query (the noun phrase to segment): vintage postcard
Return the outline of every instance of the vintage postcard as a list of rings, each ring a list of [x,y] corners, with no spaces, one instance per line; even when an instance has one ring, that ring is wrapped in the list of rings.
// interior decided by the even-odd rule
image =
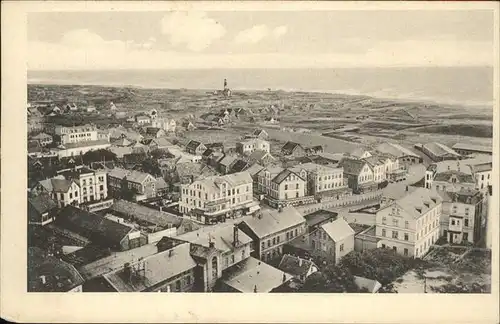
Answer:
[[[2,4],[2,89],[2,308],[2,318],[26,322],[205,322],[445,322],[498,323],[498,106],[498,3],[430,3],[190,2],[74,2],[7,2]]]

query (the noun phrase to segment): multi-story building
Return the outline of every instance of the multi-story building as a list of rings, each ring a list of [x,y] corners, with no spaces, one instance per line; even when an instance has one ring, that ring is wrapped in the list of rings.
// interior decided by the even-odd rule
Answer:
[[[58,171],[59,174],[63,175],[65,179],[75,181],[78,185],[80,189],[80,202],[83,203],[107,199],[108,193],[106,170],[94,170],[81,166],[70,169],[66,169]]]
[[[438,192],[441,196],[443,200],[443,209],[440,221],[441,229],[440,231],[442,236],[445,237],[446,241],[452,244],[458,244],[467,242],[472,244],[476,243],[480,240],[481,236],[482,219],[483,209],[485,205],[483,202],[483,194],[477,190],[465,190],[452,193],[442,191]]]
[[[176,128],[177,125],[175,120],[174,119],[164,118],[157,118],[152,120],[151,125],[152,127],[159,128],[165,131],[166,132],[175,132]]]
[[[253,138],[247,140],[236,143],[236,151],[241,154],[248,155],[257,150],[260,150],[269,153],[270,151],[270,146],[269,142],[263,139],[257,138]]]
[[[190,153],[191,154],[201,156],[207,149],[207,148],[204,144],[197,141],[193,141],[192,139],[186,146],[186,152]]]
[[[332,260],[337,264],[343,256],[354,250],[354,238],[355,232],[350,226],[344,218],[340,217],[335,220],[328,222],[319,226],[317,230],[313,231],[307,238],[309,242],[311,251],[314,256],[319,256],[325,259]]]
[[[238,227],[245,233],[252,238],[254,243],[252,256],[267,262],[274,261],[280,262],[283,252],[283,245],[306,232],[306,222],[304,218],[294,207],[289,206],[275,210],[262,210],[253,217],[245,220],[238,224]]]
[[[380,241],[380,245],[385,248],[391,248],[396,252],[405,256],[420,258],[428,252],[431,246],[439,237],[440,219],[442,212],[442,198],[433,190],[423,188],[419,188],[410,192],[405,196],[384,207],[377,212],[376,217],[375,235]]]
[[[184,214],[190,215],[200,221],[206,223],[224,222],[227,217],[236,217],[245,214],[253,213],[260,209],[258,202],[253,200],[253,180],[248,172],[241,172],[222,176],[213,176],[198,180],[191,183],[181,185],[181,196],[179,202],[179,211]]]
[[[256,178],[257,185],[256,192],[260,194],[265,194],[270,195],[271,189],[271,181],[280,173],[285,169],[278,166],[270,166],[265,168],[260,168],[260,170],[255,173],[254,178]]]
[[[92,125],[83,125],[81,126],[68,127],[62,126],[56,126],[55,133],[60,136],[61,145],[67,144],[84,142],[93,141],[98,141],[98,131],[96,127]]]
[[[425,178],[425,188],[434,188],[439,191],[440,190],[452,192],[456,192],[461,190],[476,189],[486,191],[493,181],[491,176],[492,170],[492,165],[491,156],[482,155],[475,158],[455,161],[444,161],[432,164],[427,168]]]
[[[276,201],[281,202],[286,202],[287,200],[304,197],[306,194],[306,180],[307,174],[303,169],[299,174],[289,169],[285,169],[271,179],[269,191],[267,195],[268,200]]]
[[[81,203],[80,188],[75,180],[71,180],[65,179],[63,175],[58,175],[56,177],[40,181],[31,191],[40,192],[45,191],[49,193],[54,201],[56,202],[58,207],[61,208],[68,205],[78,205]]]
[[[376,156],[371,156],[369,157],[364,159],[370,166],[373,171],[373,179],[376,183],[380,183],[387,180],[387,175],[385,165],[385,161],[381,159]]]
[[[334,195],[343,192],[348,188],[347,183],[344,179],[343,175],[344,171],[343,168],[336,165],[321,165],[314,163],[303,163],[292,168],[297,174],[301,174],[302,169],[306,171],[307,186],[306,187],[306,195],[310,195],[329,194]]]
[[[348,187],[352,189],[354,193],[360,193],[373,190],[377,188],[378,184],[374,180],[374,173],[373,169],[370,164],[363,160],[349,158],[345,158],[340,161],[339,166],[343,167],[344,173],[344,178],[347,178]]]
[[[134,192],[136,199],[140,196],[144,196],[147,198],[151,198],[156,196],[156,179],[150,174],[134,170],[130,170],[119,168],[115,168],[108,170],[107,179],[110,191],[115,195],[120,195],[125,190],[130,190]]]

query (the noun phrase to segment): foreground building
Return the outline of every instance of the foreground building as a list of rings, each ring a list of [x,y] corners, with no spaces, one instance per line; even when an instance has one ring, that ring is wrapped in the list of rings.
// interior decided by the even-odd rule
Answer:
[[[391,248],[396,252],[405,256],[420,258],[424,256],[429,250],[431,246],[439,237],[440,220],[442,213],[442,198],[434,191],[423,188],[418,188],[383,208],[378,211],[376,215],[376,237],[380,239],[379,243],[382,247]]]
[[[224,222],[226,218],[239,216],[253,213],[260,209],[258,202],[253,200],[253,180],[248,172],[241,172],[222,176],[213,176],[197,180],[189,184],[185,184],[181,185],[181,196],[179,202],[179,211],[184,214],[189,215],[204,223],[209,224],[220,222]]]
[[[118,168],[109,169],[107,174],[109,187],[110,191],[115,195],[119,195],[125,191],[131,191],[136,199],[142,199],[142,197],[151,198],[156,196],[156,179],[150,174],[138,171]]]
[[[485,206],[482,193],[477,190],[464,190],[452,193],[442,191],[438,192],[441,196],[443,200],[443,212],[440,220],[441,234],[450,244],[460,244],[467,243],[474,244],[479,242],[481,238],[483,209]]]
[[[283,246],[296,237],[305,233],[306,229],[306,222],[303,216],[293,207],[286,207],[276,210],[263,210],[253,217],[249,219],[245,220],[238,224],[238,227],[250,237],[252,238],[254,243],[252,256],[266,262],[279,262],[283,253]]]

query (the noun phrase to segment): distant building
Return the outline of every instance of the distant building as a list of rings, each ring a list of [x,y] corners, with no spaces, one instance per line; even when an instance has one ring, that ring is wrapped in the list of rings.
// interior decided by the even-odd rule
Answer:
[[[300,144],[293,142],[288,141],[281,149],[281,153],[286,156],[292,156],[297,157],[306,155],[306,151]]]
[[[466,156],[468,155],[477,153],[482,154],[487,154],[492,155],[492,148],[488,146],[486,146],[476,145],[472,144],[457,143],[451,147],[456,152],[462,155]]]
[[[257,150],[263,151],[269,153],[270,151],[270,143],[265,140],[258,138],[254,138],[256,139],[250,139],[236,143],[236,151],[241,154],[248,155],[252,153]]]
[[[28,198],[28,218],[29,224],[38,225],[45,225],[51,222],[55,219],[57,210],[57,205],[55,201],[51,197],[49,193],[43,192],[36,196]]]
[[[371,157],[372,155],[369,151],[362,148],[358,148],[356,149],[350,153],[348,154],[352,157],[358,159],[365,159]]]
[[[104,140],[96,140],[92,141],[85,141],[74,143],[63,144],[57,147],[54,151],[60,158],[82,155],[90,151],[105,149],[109,148],[111,145],[108,141]]]
[[[154,127],[159,128],[165,131],[166,132],[175,132],[176,130],[177,123],[176,123],[175,119],[163,118],[157,118],[152,121],[151,126]]]
[[[380,239],[380,245],[385,248],[391,248],[396,252],[405,256],[420,258],[426,254],[439,237],[440,227],[440,220],[442,213],[442,198],[434,191],[423,188],[418,188],[405,196],[384,207],[377,212],[376,217],[376,237]]]
[[[31,140],[34,140],[39,142],[40,146],[44,147],[53,143],[53,137],[50,135],[42,132],[42,133],[37,134],[37,135],[32,137]]]
[[[293,207],[286,207],[276,210],[263,210],[254,217],[242,221],[238,226],[240,229],[252,238],[254,243],[253,250],[253,256],[266,262],[275,261],[279,261],[283,254],[283,245],[292,240],[292,239],[305,233],[305,218]]]
[[[119,194],[125,190],[130,190],[134,193],[135,199],[140,199],[139,197],[143,196],[146,198],[156,197],[156,179],[150,174],[138,171],[119,168],[109,169],[107,174],[108,178],[108,183],[110,191],[114,194]]]
[[[144,125],[151,124],[151,117],[147,115],[143,114],[139,114],[135,116],[135,122],[139,124],[140,125]]]
[[[186,146],[186,152],[191,153],[189,154],[197,155],[201,156],[205,151],[207,148],[204,144],[197,141],[191,140]]]
[[[342,167],[331,165],[321,165],[313,163],[306,163],[304,164],[300,164],[290,169],[295,170],[299,173],[303,169],[306,173],[307,186],[306,195],[338,195],[342,196],[347,193],[346,189],[348,189],[347,181],[344,180],[343,169]]]
[[[435,162],[439,161],[450,160],[456,160],[461,158],[461,155],[449,147],[443,144],[435,142],[431,142],[423,145],[422,147],[422,151],[431,158]]]
[[[373,168],[366,161],[362,160],[348,158],[344,158],[339,164],[339,166],[343,167],[344,173],[344,178],[347,178],[348,187],[352,189],[354,193],[361,193],[375,190],[378,187],[376,182],[374,180],[374,175]]]
[[[67,127],[63,126],[56,126],[55,133],[60,136],[61,140],[61,144],[67,144],[85,142],[90,142],[98,140],[98,131],[96,127],[92,125],[84,125],[82,126]]]
[[[384,154],[388,154],[393,156],[399,160],[399,164],[400,166],[412,164],[422,163],[423,159],[420,156],[409,149],[401,145],[393,143],[386,142],[379,145],[374,149],[379,152]]]
[[[467,242],[473,244],[478,242],[481,238],[483,209],[485,206],[482,193],[476,190],[464,190],[452,193],[441,191],[438,192],[443,200],[442,214],[440,219],[441,235],[445,237],[446,241],[452,244],[458,244]]]
[[[181,185],[181,196],[179,202],[179,211],[184,214],[190,215],[200,221],[208,224],[220,222],[224,222],[227,217],[237,217],[243,214],[251,214],[260,209],[259,203],[253,200],[253,181],[248,172],[241,172],[223,176],[213,176],[204,178],[185,185]]]
[[[60,208],[71,204],[78,205],[81,203],[80,188],[74,179],[69,180],[65,179],[64,176],[60,175],[53,178],[48,179],[40,181],[32,190],[38,192],[47,192]]]
[[[265,130],[261,129],[257,129],[252,133],[251,137],[259,138],[263,139],[267,139],[269,136],[267,132]]]
[[[485,192],[493,184],[492,175],[492,163],[491,156],[485,155],[474,158],[454,161],[443,161],[432,164],[427,168],[425,178],[425,188],[434,188],[439,191],[439,190],[455,192],[466,189],[477,189]]]

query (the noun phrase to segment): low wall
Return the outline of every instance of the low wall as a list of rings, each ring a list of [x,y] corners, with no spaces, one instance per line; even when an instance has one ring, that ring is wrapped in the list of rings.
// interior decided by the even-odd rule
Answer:
[[[354,208],[358,209],[364,206],[368,206],[379,203],[383,194],[381,190],[357,195],[348,196],[338,200],[332,200],[324,202],[302,206],[296,207],[298,211],[304,214],[308,214],[321,209],[328,209],[338,207],[342,207],[357,206]]]

